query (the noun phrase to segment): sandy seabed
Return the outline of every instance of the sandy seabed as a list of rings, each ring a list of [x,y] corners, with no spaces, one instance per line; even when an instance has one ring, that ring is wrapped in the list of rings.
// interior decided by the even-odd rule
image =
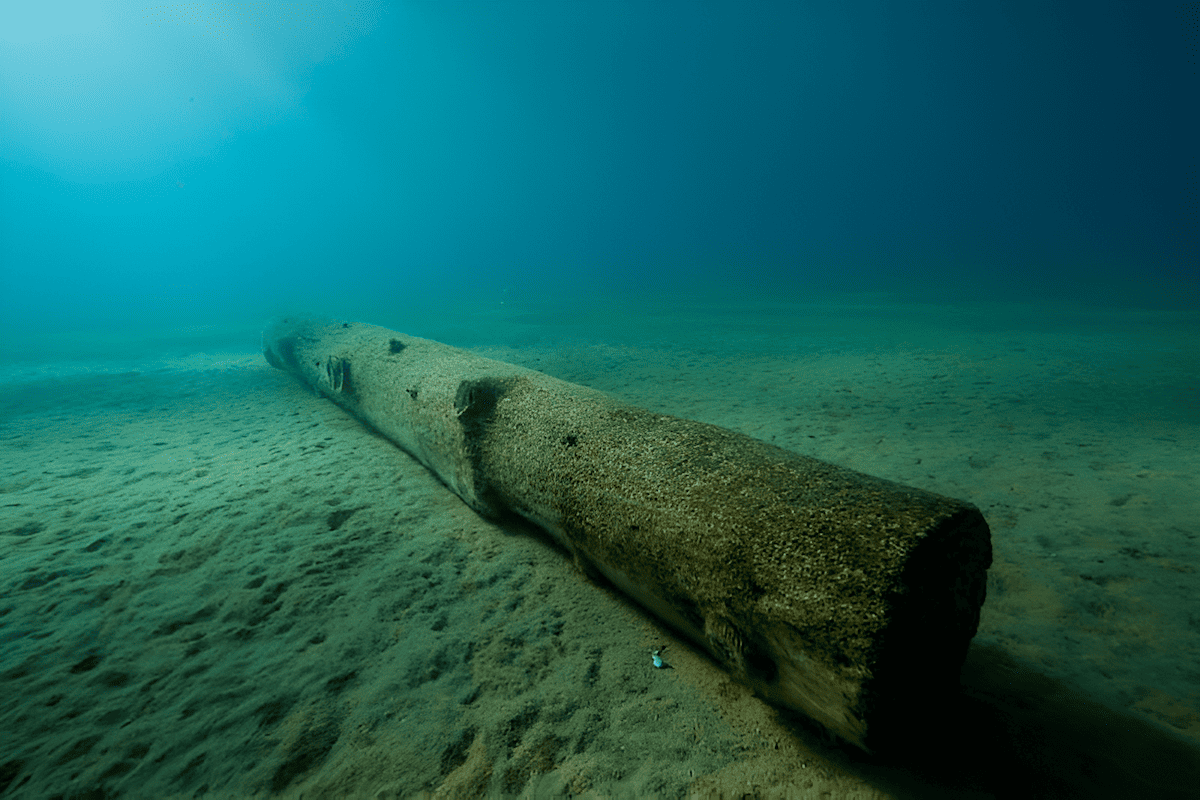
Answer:
[[[1194,797],[1200,772],[1200,325],[1194,315],[1011,307],[858,306],[659,307],[570,316],[510,310],[407,331],[403,320],[365,319],[598,388],[640,406],[724,426],[816,458],[978,504],[991,525],[995,552],[983,614],[954,708],[914,724],[911,750],[868,756],[763,703],[639,607],[579,574],[565,555],[533,530],[500,527],[477,516],[410,457],[251,352],[149,353],[135,358],[12,362],[0,394],[0,798],[775,797],[779,798]],[[654,669],[649,651],[663,647],[673,669]]]

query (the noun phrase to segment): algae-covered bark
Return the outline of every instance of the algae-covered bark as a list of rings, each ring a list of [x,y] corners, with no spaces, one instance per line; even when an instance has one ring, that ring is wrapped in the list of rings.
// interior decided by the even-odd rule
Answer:
[[[904,717],[954,688],[967,646],[977,627],[991,555],[990,532],[978,509],[967,503],[903,486],[799,455],[723,428],[634,408],[594,390],[444,345],[368,325],[295,318],[281,321],[263,335],[267,361],[298,376],[415,456],[473,508],[489,517],[515,513],[543,527],[567,549],[586,573],[600,575],[690,637],[771,703],[805,713],[841,737],[867,749],[902,726]]]

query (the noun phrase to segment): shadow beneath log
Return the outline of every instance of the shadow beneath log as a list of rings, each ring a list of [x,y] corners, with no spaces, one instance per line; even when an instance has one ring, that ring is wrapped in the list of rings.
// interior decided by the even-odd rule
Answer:
[[[1159,800],[1193,799],[1200,780],[1200,749],[1183,737],[1139,717],[1107,707],[1022,664],[996,646],[972,644],[962,674],[962,691],[943,708],[933,708],[913,722],[905,737],[872,757],[846,746],[830,760],[880,789],[900,798],[1089,798],[1155,798]],[[803,724],[795,730],[802,739],[812,740],[813,731]]]

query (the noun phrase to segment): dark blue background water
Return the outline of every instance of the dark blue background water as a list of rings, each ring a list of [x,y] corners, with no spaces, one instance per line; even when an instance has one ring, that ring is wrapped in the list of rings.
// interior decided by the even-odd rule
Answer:
[[[39,324],[125,332],[254,321],[297,308],[367,316],[377,308],[436,307],[455,299],[596,303],[614,295],[803,298],[832,289],[878,293],[895,298],[1059,300],[1155,306],[1194,304],[1197,294],[1198,4],[1043,0],[1016,2],[539,2],[266,2],[144,5],[127,0],[45,1],[0,11],[0,131],[2,147],[0,334]]]

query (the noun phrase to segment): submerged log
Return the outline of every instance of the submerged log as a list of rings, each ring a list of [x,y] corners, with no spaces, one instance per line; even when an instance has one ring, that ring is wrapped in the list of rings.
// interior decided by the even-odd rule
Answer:
[[[979,619],[991,557],[990,530],[976,506],[866,475],[788,451],[735,432],[630,406],[603,393],[449,346],[370,325],[289,317],[264,332],[263,351],[270,365],[289,371],[421,461],[474,510],[493,520],[516,514],[549,531],[586,574],[605,579],[701,646],[743,682],[773,705],[802,712],[838,736],[869,751],[903,731],[913,716],[957,690],[959,673]]]

